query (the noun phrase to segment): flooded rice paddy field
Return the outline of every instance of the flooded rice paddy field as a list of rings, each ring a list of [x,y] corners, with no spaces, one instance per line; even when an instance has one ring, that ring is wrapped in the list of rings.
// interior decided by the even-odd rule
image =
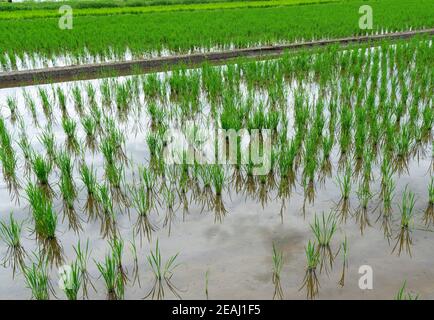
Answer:
[[[153,299],[270,299],[274,298],[295,299],[315,298],[336,299],[393,299],[406,280],[406,297],[434,298],[432,242],[434,235],[433,191],[432,94],[432,44],[424,40],[341,51],[334,46],[314,53],[302,52],[267,61],[242,61],[222,67],[205,66],[191,70],[181,69],[163,73],[0,90],[1,119],[0,124],[2,176],[0,194],[0,217],[3,222],[0,249],[4,264],[0,274],[0,299],[29,298]],[[359,286],[359,268],[364,264],[373,269],[373,290],[362,290]],[[233,164],[212,163],[229,143],[235,143],[237,155]],[[235,141],[215,138],[218,129],[246,130]],[[59,284],[59,267],[71,266],[73,278],[65,290]],[[253,162],[254,129],[261,129],[259,153],[263,162]],[[181,146],[187,143],[190,150],[200,150],[200,157],[191,163]],[[175,129],[182,141],[166,140],[167,132]],[[15,235],[7,238],[12,211]],[[271,169],[259,174],[255,171],[264,164]],[[168,161],[167,155],[178,155],[174,164]],[[252,159],[242,157],[252,151]]]

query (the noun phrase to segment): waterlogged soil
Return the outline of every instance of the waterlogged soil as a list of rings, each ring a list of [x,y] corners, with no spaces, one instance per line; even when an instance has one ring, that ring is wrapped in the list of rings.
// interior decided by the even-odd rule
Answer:
[[[316,183],[314,202],[306,201],[302,185],[297,181],[282,208],[282,201],[277,195],[276,188],[268,193],[266,203],[261,203],[258,197],[249,195],[245,183],[237,193],[232,182],[228,184],[222,195],[227,214],[219,222],[212,210],[204,209],[193,200],[190,204],[188,213],[183,214],[182,205],[178,202],[169,235],[168,227],[163,227],[164,209],[152,212],[149,219],[160,228],[152,233],[152,242],[132,235],[137,217],[135,213],[118,213],[117,218],[119,233],[125,242],[123,265],[128,271],[129,281],[126,288],[125,299],[139,299],[145,297],[153,286],[153,275],[146,259],[158,238],[163,260],[177,253],[179,266],[175,270],[171,280],[182,299],[205,299],[206,275],[208,271],[208,293],[210,299],[272,299],[274,291],[272,279],[272,243],[283,252],[284,260],[281,276],[281,285],[285,299],[306,299],[306,288],[301,289],[306,270],[305,246],[313,237],[310,225],[315,215],[335,210],[341,197],[336,175],[332,174],[322,183]],[[381,228],[379,189],[381,176],[378,162],[373,167],[373,180],[371,184],[374,196],[369,204],[368,215],[369,225],[362,231],[356,212],[359,203],[354,190],[358,187],[354,181],[350,199],[350,213],[346,222],[339,224],[331,244],[332,251],[337,254],[331,270],[318,272],[320,286],[318,299],[393,299],[403,282],[407,280],[407,289],[425,299],[434,299],[434,276],[432,248],[434,233],[421,222],[428,203],[427,187],[432,173],[432,143],[424,147],[426,153],[408,160],[408,171],[394,174],[396,185],[391,224],[393,235],[389,241]],[[89,220],[83,209],[86,195],[75,169],[75,179],[80,191],[76,203],[76,209],[82,229],[78,233],[71,229],[67,217],[63,218],[61,199],[54,199],[54,208],[59,214],[58,239],[63,249],[65,265],[76,259],[73,247],[79,239],[84,243],[88,238],[91,255],[88,266],[94,288],[89,288],[89,298],[106,299],[106,289],[95,263],[103,261],[110,249],[107,239],[101,236],[99,220]],[[2,177],[0,191],[0,218],[5,221],[12,211],[17,220],[25,220],[21,243],[29,255],[37,249],[29,205],[25,199],[25,192],[21,190],[19,203],[11,199],[6,183]],[[16,96],[27,134],[36,151],[42,152],[43,148],[37,138],[47,121],[42,112],[37,112],[40,128],[36,127],[24,106],[22,88],[0,89],[0,104],[9,129],[15,139],[18,135],[18,125],[12,126],[9,111],[5,108],[7,96]],[[412,233],[411,257],[404,250],[399,257],[396,251],[392,253],[400,226],[399,204],[406,186],[416,195],[415,224]],[[149,154],[146,144],[147,127],[130,122],[118,125],[125,129],[126,137],[125,151],[134,164],[146,164]],[[1,267],[0,272],[0,299],[23,299],[32,298],[21,271],[14,275],[11,267]],[[373,288],[364,290],[359,287],[359,268],[365,264],[373,268]],[[62,115],[56,106],[54,113],[53,131],[58,145],[62,146],[65,136],[60,121]],[[103,156],[86,151],[85,160],[96,168],[99,180],[103,179]],[[343,268],[342,251],[338,250],[346,236],[348,243],[348,267],[345,271],[345,283],[342,288],[339,284]],[[134,240],[137,246],[140,283],[133,283],[134,258],[128,242]],[[52,264],[50,275],[56,298],[64,299],[65,295],[58,287],[58,267]],[[332,172],[336,173],[338,169],[339,151],[335,148],[331,156]],[[136,165],[126,170],[126,181],[131,184]],[[72,118],[79,120],[69,96],[68,111]],[[25,185],[23,160],[19,160],[20,182]],[[38,101],[37,87],[25,87],[26,91]],[[166,287],[164,299],[177,298]],[[52,185],[56,185],[59,176],[54,172],[50,178]],[[73,82],[58,85],[68,92]],[[0,254],[6,253],[7,247],[0,241]],[[83,129],[78,125],[78,138],[84,139]],[[146,124],[149,120],[143,113],[139,121]],[[292,114],[288,112],[289,123],[293,123]],[[288,103],[295,98],[288,93]],[[100,81],[91,81],[97,88]],[[315,83],[310,88],[315,95]],[[78,83],[84,87],[89,81]],[[50,90],[51,86],[40,86]]]

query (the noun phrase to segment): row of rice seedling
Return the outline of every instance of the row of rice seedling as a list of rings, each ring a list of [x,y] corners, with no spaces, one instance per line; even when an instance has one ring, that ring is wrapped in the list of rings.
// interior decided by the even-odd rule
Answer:
[[[65,32],[58,27],[58,18],[36,18],[9,20],[0,20],[0,29],[4,31],[0,36],[0,70],[23,69],[55,65],[76,64],[143,57],[143,56],[227,49],[270,44],[364,34],[427,28],[433,26],[431,2],[427,0],[407,1],[402,0],[366,1],[356,0],[344,3],[331,2],[297,6],[285,6],[261,8],[244,8],[221,10],[199,10],[172,12],[157,12],[137,14],[74,16],[74,28]],[[359,8],[363,5],[370,5],[375,13],[374,26],[373,30],[361,30],[357,23],[360,17]],[[235,36],[232,30],[238,30]]]

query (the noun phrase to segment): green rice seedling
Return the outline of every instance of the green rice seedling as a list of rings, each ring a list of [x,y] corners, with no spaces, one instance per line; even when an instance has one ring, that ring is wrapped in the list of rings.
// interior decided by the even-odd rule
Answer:
[[[30,94],[27,91],[23,90],[23,96],[25,101],[25,105],[30,112],[31,115],[33,119],[35,125],[38,126],[38,122],[36,108],[36,104],[34,100]]]
[[[97,183],[96,172],[92,166],[89,167],[85,162],[80,167],[79,171],[80,173],[80,178],[84,185],[86,189],[87,193],[87,198],[86,202],[85,209],[89,215],[89,219],[90,218],[94,217],[97,212],[97,200],[98,188]]]
[[[124,166],[120,163],[118,166],[113,163],[108,163],[105,167],[105,176],[108,182],[113,189],[120,190],[122,181],[123,181],[124,177]]]
[[[41,102],[43,109],[45,115],[47,119],[52,119],[53,110],[52,108],[52,104],[48,93],[45,89],[39,88],[38,91]]]
[[[392,254],[398,248],[398,257],[403,249],[411,256],[411,244],[412,246],[411,232],[413,227],[414,219],[414,215],[415,197],[414,193],[408,190],[408,186],[406,186],[402,197],[402,201],[400,206],[401,216],[401,222],[400,231],[396,238],[397,241],[392,251]]]
[[[158,200],[158,194],[154,187],[155,185],[154,180],[155,182],[157,178],[154,172],[155,171],[150,170],[150,169],[143,166],[144,167],[139,167],[139,174],[142,179],[144,185],[146,189],[146,191],[149,210],[151,210],[157,206],[155,206],[155,202],[154,198]]]
[[[162,194],[162,199],[166,206],[166,213],[165,218],[163,223],[163,227],[169,226],[168,227],[168,232],[170,236],[172,222],[175,216],[176,209],[175,206],[175,200],[176,200],[175,196],[176,194],[172,188],[172,186],[168,186],[166,183],[162,188],[161,192]]]
[[[4,119],[0,117],[0,159],[2,166],[3,175],[6,182],[8,186],[10,192],[14,191],[18,196],[18,186],[19,188],[18,179],[16,173],[17,163],[17,159],[15,151],[12,146],[12,141],[11,136],[5,124]]]
[[[363,182],[361,182],[358,189],[356,193],[359,201],[359,205],[355,211],[356,221],[358,224],[359,222],[360,229],[362,236],[364,231],[367,226],[371,226],[369,219],[368,210],[368,206],[370,201],[373,197],[373,195],[371,191],[370,192],[369,184],[367,184]]]
[[[137,281],[138,284],[140,289],[141,287],[139,271],[139,267],[138,258],[137,249],[135,241],[135,238],[134,235],[132,240],[130,240],[131,251],[133,256],[133,268],[132,272],[133,278],[133,287]]]
[[[385,184],[382,187],[382,210],[379,218],[382,217],[382,226],[384,233],[385,237],[390,240],[392,234],[390,225],[392,216],[392,202],[394,197],[395,183],[391,175],[384,178],[386,179],[381,183]]]
[[[315,243],[313,243],[309,240],[307,247],[305,249],[307,261],[306,271],[301,288],[299,290],[306,288],[307,292],[307,299],[314,299],[318,295],[319,291],[319,281],[317,277],[316,270],[319,263],[320,257],[319,251],[315,247]]]
[[[29,141],[27,136],[24,131],[20,134],[20,138],[18,142],[17,142],[22,152],[25,161],[26,167],[27,170],[30,171],[32,154],[34,153],[33,149]]]
[[[427,208],[424,213],[424,217],[423,219],[426,226],[428,226],[432,224],[434,224],[434,177],[432,177],[430,183],[428,187],[428,204]]]
[[[100,86],[100,90],[102,99],[104,105],[110,106],[111,104],[112,96],[111,92],[111,88],[110,84],[109,79],[103,79],[103,80]]]
[[[403,126],[401,133],[396,142],[397,158],[395,162],[396,168],[398,172],[402,172],[403,169],[407,168],[408,155],[409,155],[411,147],[412,147],[412,138],[407,126]]]
[[[413,294],[409,292],[406,292],[406,282],[405,280],[402,286],[399,290],[395,297],[395,300],[417,300],[419,299],[419,295],[417,294]]]
[[[81,285],[82,278],[81,273],[80,267],[78,261],[75,261],[69,266],[68,271],[64,270],[66,272],[60,275],[61,279],[62,288],[68,300],[77,300]]]
[[[5,221],[0,221],[0,239],[7,245],[7,250],[5,255],[2,260],[2,264],[6,267],[11,266],[13,271],[13,278],[17,269],[18,268],[22,269],[24,265],[24,260],[26,253],[24,248],[21,243],[21,234],[23,222],[20,223],[15,220],[11,211],[9,219],[9,222]]]
[[[102,128],[101,127],[103,115],[101,108],[100,109],[96,103],[94,103],[90,105],[90,114],[94,120],[98,129]]]
[[[86,241],[86,244],[83,248],[79,239],[77,245],[78,246],[73,246],[74,251],[76,255],[76,262],[78,266],[80,277],[80,282],[82,285],[83,298],[89,298],[88,291],[88,285],[90,284],[95,292],[96,290],[91,281],[89,272],[88,271],[88,266],[87,266],[90,256],[89,244],[89,240]]]
[[[107,138],[103,138],[100,144],[100,150],[102,153],[107,164],[114,164],[115,160],[115,146],[111,140]]]
[[[422,112],[422,130],[427,133],[426,134],[429,138],[429,133],[431,132],[433,121],[434,123],[434,112],[432,106],[429,105],[429,103],[427,103],[424,108]]]
[[[281,279],[280,275],[282,270],[283,264],[283,252],[277,250],[274,243],[273,244],[273,254],[272,258],[273,264],[273,270],[272,281],[275,287],[274,296],[273,294],[273,299],[277,299],[282,300],[284,297],[283,291],[281,285]]]
[[[64,214],[68,217],[69,223],[70,228],[77,232],[81,229],[81,225],[75,210],[74,203],[76,199],[77,194],[73,182],[73,180],[63,175],[60,180],[59,187],[63,202],[63,210]]]
[[[349,198],[351,191],[351,176],[352,174],[350,166],[348,165],[345,171],[345,172],[344,176],[338,176],[337,179],[341,194],[341,197],[339,201],[337,206],[340,217],[340,221],[346,222],[347,217],[350,209],[350,202]]]
[[[9,96],[8,96],[6,100],[6,103],[9,110],[12,123],[14,123],[16,120],[17,119],[18,103],[16,98]]]
[[[104,263],[96,263],[98,269],[105,282],[107,293],[107,298],[110,300],[115,300],[122,299],[124,294],[124,283],[122,280],[121,276],[118,271],[118,267],[116,257],[113,255],[108,254],[105,257]]]
[[[42,188],[34,184],[29,183],[26,189],[27,196],[35,223],[35,230],[38,236],[47,239],[56,239],[57,215],[53,210],[52,203],[46,195]]]
[[[62,118],[62,126],[67,137],[67,146],[70,150],[74,151],[78,151],[80,147],[77,139],[76,132],[77,124],[73,119],[67,118]]]
[[[110,193],[109,186],[105,185],[98,186],[97,200],[99,208],[102,214],[102,218],[101,231],[104,237],[108,235],[114,235],[116,232],[116,216],[113,203],[112,197]]]
[[[38,138],[38,139],[42,145],[43,145],[48,156],[51,161],[54,161],[56,156],[56,143],[54,134],[52,131],[51,126],[47,126],[42,133]]]
[[[335,214],[329,213],[327,217],[325,215],[323,211],[321,218],[315,215],[313,224],[310,225],[312,231],[318,243],[318,251],[320,255],[320,272],[322,272],[323,266],[327,274],[328,272],[328,264],[332,268],[335,255],[332,253],[331,246],[331,240],[337,229],[337,220]]]
[[[342,255],[343,265],[342,270],[341,277],[339,281],[339,285],[342,287],[344,287],[345,281],[345,272],[347,268],[348,270],[348,247],[347,238],[345,235],[345,238],[341,245]]]
[[[38,182],[39,185],[46,191],[50,189],[49,182],[49,176],[52,170],[52,163],[48,160],[47,160],[42,156],[38,154],[34,154],[32,161],[32,167],[33,171],[37,178]]]
[[[164,284],[166,284],[169,289],[177,298],[181,299],[181,298],[178,292],[179,291],[173,284],[171,280],[173,275],[174,271],[179,264],[176,264],[176,260],[179,254],[170,257],[163,266],[163,263],[158,241],[158,239],[156,243],[155,252],[151,249],[147,259],[154,276],[154,282],[153,286],[150,291],[145,297],[145,299],[150,296],[153,300],[155,298],[159,300],[163,299],[165,294],[164,291]]]
[[[128,280],[127,273],[126,269],[123,267],[122,260],[123,253],[124,247],[124,242],[121,238],[117,237],[114,237],[110,243],[110,246],[112,250],[112,254],[115,259],[117,267],[117,272],[123,283],[122,287],[120,287],[120,288],[124,287]]]
[[[92,150],[92,152],[95,148],[96,139],[95,134],[96,136],[97,125],[93,117],[91,116],[85,116],[81,118],[81,123],[84,130],[86,134],[86,146]]]
[[[91,82],[90,82],[86,84],[86,92],[88,100],[90,104],[96,104],[96,92],[94,86]]]
[[[140,184],[139,186],[135,187],[130,187],[129,190],[132,197],[132,203],[138,214],[138,218],[135,227],[135,233],[139,235],[141,240],[144,235],[150,242],[152,233],[156,229],[149,219],[150,211],[150,200],[148,199],[149,195],[144,184]]]
[[[49,281],[48,264],[48,259],[41,257],[37,257],[38,262],[32,262],[30,267],[24,265],[23,273],[27,287],[31,290],[32,294],[32,298],[39,300],[49,300],[50,296],[51,286]]]
[[[67,113],[66,105],[67,101],[67,99],[63,90],[60,86],[58,88],[57,86],[56,92],[58,100],[59,107],[63,114],[66,115]]]
[[[323,139],[322,148],[323,146],[323,157],[321,167],[321,171],[323,172],[324,176],[330,176],[332,167],[331,168],[330,155],[333,147],[334,141],[334,137],[332,134],[327,137]]]
[[[12,148],[10,149],[1,146],[0,151],[0,159],[2,166],[3,176],[7,184],[8,188],[10,192],[18,193],[18,180],[16,172],[17,164],[17,159],[15,153]]]
[[[71,180],[73,179],[73,163],[71,157],[67,151],[62,150],[57,154],[56,159],[56,163],[60,171],[62,177],[65,177]]]
[[[222,192],[224,187],[225,179],[225,175],[224,170],[221,166],[213,165],[210,169],[211,179],[212,179],[215,191],[215,196],[213,197],[214,201],[213,207],[214,209],[216,222],[217,221],[221,222],[224,216],[226,215],[227,211],[224,204],[222,197]]]
[[[79,114],[81,114],[83,109],[83,105],[84,105],[80,87],[78,86],[74,86],[71,91],[72,91],[72,96],[74,103],[75,108]]]

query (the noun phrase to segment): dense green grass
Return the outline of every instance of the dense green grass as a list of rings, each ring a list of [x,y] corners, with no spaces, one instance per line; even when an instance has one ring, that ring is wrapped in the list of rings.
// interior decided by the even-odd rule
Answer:
[[[154,12],[181,11],[204,10],[242,8],[287,6],[294,5],[304,5],[334,2],[346,2],[355,0],[258,0],[209,0],[187,1],[185,2],[174,1],[167,4],[157,2],[153,2],[149,4],[144,2],[142,5],[134,5],[111,6],[112,2],[107,5],[103,2],[101,6],[92,6],[88,7],[79,5],[82,2],[74,2],[70,4],[74,11],[74,16],[95,15],[135,14]],[[23,19],[49,17],[60,17],[59,9],[60,5],[58,4],[54,7],[50,6],[46,8],[35,5],[31,7],[16,8],[12,7],[6,7],[7,10],[0,11],[0,19]]]
[[[66,4],[71,6],[75,9],[89,9],[112,8],[130,8],[137,7],[182,5],[191,4],[218,3],[243,2],[247,3],[250,2],[256,2],[256,0],[115,0],[117,1],[109,0],[76,0],[54,1],[35,2],[33,1],[15,2],[11,3],[4,0],[0,0],[0,11],[7,11],[11,12],[16,11],[52,10],[58,10],[59,6]],[[354,1],[352,0],[288,0],[285,2],[302,3],[341,1]],[[274,0],[263,0],[271,2]]]
[[[116,54],[122,55],[127,47],[137,56],[150,51],[166,49],[178,52],[184,52],[196,47],[207,48],[232,44],[237,47],[294,40],[345,36],[366,33],[366,30],[360,30],[358,25],[360,5],[368,3],[374,8],[374,32],[384,29],[391,31],[403,30],[412,27],[416,29],[434,26],[434,18],[432,14],[433,2],[429,0],[383,0],[381,1],[357,1],[346,4],[339,3],[317,4],[306,6],[293,6],[273,8],[248,8],[224,10],[168,12],[130,15],[74,17],[74,26],[72,30],[62,30],[58,28],[58,20],[54,18],[0,21],[0,54],[9,52],[19,55],[25,53],[39,53],[46,56],[61,54],[83,55],[85,46],[92,55],[106,56],[110,46]]]

